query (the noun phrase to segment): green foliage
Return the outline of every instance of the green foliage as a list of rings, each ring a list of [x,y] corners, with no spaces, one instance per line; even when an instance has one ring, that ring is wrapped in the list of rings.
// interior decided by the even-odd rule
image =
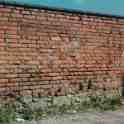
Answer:
[[[3,124],[10,124],[12,120],[15,120],[16,116],[15,107],[13,105],[9,104],[4,104],[6,105],[2,105],[0,108],[0,123]]]
[[[45,114],[42,108],[38,108],[34,110],[33,113],[34,115],[33,116],[35,120],[39,120],[42,119]],[[43,113],[44,113],[44,114],[43,115]]]
[[[119,107],[121,106],[121,97],[119,96],[112,96],[100,95],[102,96],[94,95],[90,95],[86,97],[76,96],[69,95],[69,96],[65,97],[71,102],[68,104],[64,103],[60,105],[59,104],[55,104],[55,101],[56,97],[48,97],[47,101],[46,99],[47,104],[46,107],[40,106],[42,107],[34,108],[30,105],[31,104],[25,102],[23,98],[17,98],[17,100],[15,103],[11,104],[7,104],[0,106],[0,120],[1,124],[10,124],[10,122],[14,121],[18,118],[26,120],[40,120],[45,117],[50,116],[54,116],[60,114],[67,114],[79,112],[83,112],[88,110],[91,109],[103,111],[110,110],[114,110]]]
[[[33,118],[33,111],[31,107],[29,107],[31,106],[27,104],[22,97],[17,97],[16,100],[16,112],[18,113],[19,117],[23,118],[25,120],[32,120]]]
[[[110,110],[114,110],[119,106],[121,106],[121,101],[120,96],[112,96],[110,97],[109,95],[109,97],[105,95],[101,96],[91,95],[93,96],[89,96],[89,106],[92,108],[103,111]]]

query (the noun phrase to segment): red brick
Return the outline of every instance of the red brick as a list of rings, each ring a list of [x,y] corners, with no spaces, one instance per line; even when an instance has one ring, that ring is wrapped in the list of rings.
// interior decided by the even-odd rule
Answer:
[[[87,92],[87,85],[88,80],[91,80],[93,84],[93,87],[97,87],[97,90],[103,90],[105,86],[107,90],[119,88],[121,83],[121,79],[124,71],[123,62],[124,37],[123,34],[124,23],[123,19],[119,19],[104,17],[92,16],[81,14],[70,14],[65,12],[53,11],[55,12],[49,10],[28,8],[26,9],[22,7],[11,7],[7,6],[0,6],[0,67],[0,91],[2,92],[9,89],[13,91],[20,89],[20,93],[24,95],[36,95],[40,94],[45,95],[54,95],[57,93],[57,95],[64,95],[67,93],[77,93],[80,88],[80,82],[84,82],[84,91],[82,90],[81,92]],[[59,92],[56,90],[61,90]]]

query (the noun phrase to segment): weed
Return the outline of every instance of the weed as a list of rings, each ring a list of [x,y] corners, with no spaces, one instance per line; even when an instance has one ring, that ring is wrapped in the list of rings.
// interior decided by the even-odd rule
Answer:
[[[4,104],[6,105],[2,105],[0,108],[0,122],[3,124],[7,124],[11,123],[12,120],[15,120],[16,116],[15,108],[12,106],[8,104]]]
[[[53,97],[48,97],[46,101],[46,107],[42,106],[35,108],[33,108],[30,104],[25,102],[23,98],[17,98],[15,103],[11,104],[7,104],[0,106],[0,122],[3,124],[10,124],[10,122],[14,121],[18,118],[26,120],[41,120],[41,119],[50,115],[51,116],[52,114],[52,116],[60,114],[67,114],[79,112],[83,112],[89,109],[99,110],[103,111],[110,110],[114,110],[121,106],[121,97],[119,96],[107,96],[104,94],[100,96],[96,95],[90,95],[85,97],[77,96],[73,96],[71,95],[63,98],[66,98],[71,101],[70,102],[69,104],[64,103],[60,105],[55,103],[54,100],[55,102],[56,97],[52,96]]]

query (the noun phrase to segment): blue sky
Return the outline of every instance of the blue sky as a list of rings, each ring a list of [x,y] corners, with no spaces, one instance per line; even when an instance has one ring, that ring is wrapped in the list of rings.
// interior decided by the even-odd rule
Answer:
[[[41,6],[43,5],[51,7],[55,7],[68,9],[72,9],[84,11],[84,12],[87,11],[98,13],[106,14],[110,14],[115,15],[124,16],[124,0],[0,0],[1,1],[7,1],[11,2],[16,1],[16,2],[21,4],[25,3],[26,4],[37,5],[41,5]]]

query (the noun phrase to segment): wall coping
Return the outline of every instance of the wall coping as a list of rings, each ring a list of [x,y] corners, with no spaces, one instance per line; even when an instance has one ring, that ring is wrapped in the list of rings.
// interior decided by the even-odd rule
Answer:
[[[91,16],[105,17],[110,18],[124,19],[124,16],[115,15],[109,14],[97,13],[89,11],[84,11],[73,9],[68,9],[62,8],[52,7],[37,5],[25,4],[21,3],[9,2],[4,1],[0,1],[0,5],[9,6],[21,7],[28,8],[37,9],[41,9],[53,11],[63,12],[68,13],[76,14],[85,15],[83,14]]]

